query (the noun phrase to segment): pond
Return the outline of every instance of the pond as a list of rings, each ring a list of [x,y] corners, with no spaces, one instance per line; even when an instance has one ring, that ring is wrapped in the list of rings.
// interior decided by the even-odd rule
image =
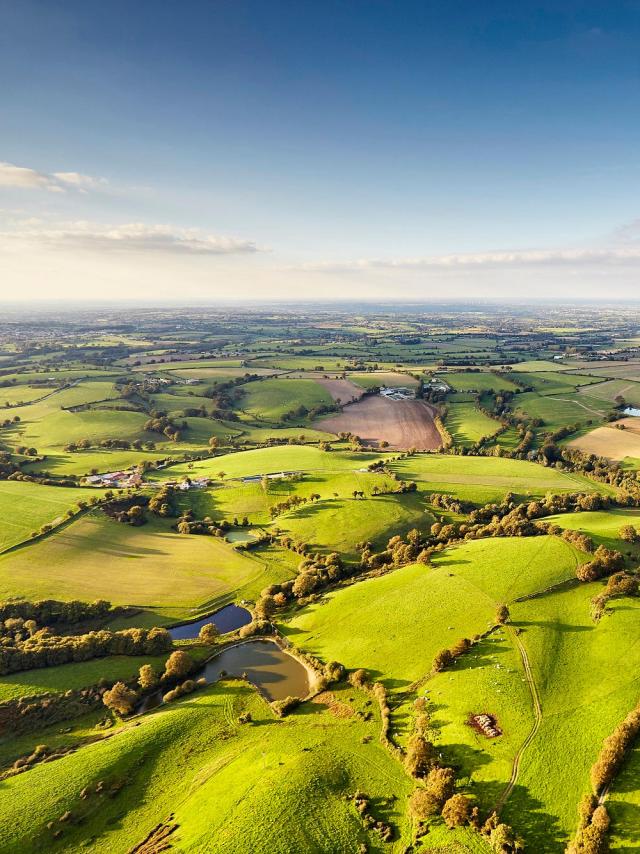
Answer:
[[[234,531],[230,531],[226,533],[225,538],[229,543],[245,543],[257,540],[257,535],[251,531],[243,530],[236,530]]]
[[[212,614],[193,622],[183,624],[168,629],[169,633],[174,640],[197,638],[201,627],[212,622],[218,629],[221,634],[234,631],[251,622],[251,614],[244,608],[231,604]]]
[[[623,414],[627,416],[640,417],[640,410],[639,408],[631,407],[627,407],[623,410]]]
[[[298,660],[283,650],[272,640],[257,639],[227,648],[206,664],[203,674],[208,682],[216,681],[224,673],[233,676],[241,676],[246,673],[247,679],[257,686],[270,701],[283,699],[289,696],[305,697],[309,691],[309,678],[307,670]]]
[[[301,662],[281,649],[272,639],[254,639],[229,647],[213,658],[199,671],[190,678],[197,679],[204,677],[208,683],[216,681],[223,675],[242,677],[243,673],[270,701],[284,699],[289,696],[305,697],[310,691],[309,676],[307,670]],[[162,704],[162,691],[158,691],[144,698],[138,710],[142,713],[156,708]]]

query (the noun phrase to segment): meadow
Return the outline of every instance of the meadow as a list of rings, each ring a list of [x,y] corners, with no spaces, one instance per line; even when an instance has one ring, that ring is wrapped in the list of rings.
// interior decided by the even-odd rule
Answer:
[[[455,402],[455,397],[449,404],[445,424],[455,443],[464,446],[471,446],[483,438],[493,436],[500,428],[500,423],[496,420],[489,417],[479,410],[473,402]]]
[[[0,481],[0,517],[2,521],[0,528],[0,553],[28,539],[44,525],[56,525],[63,521],[67,510],[78,511],[78,501],[87,501],[93,497],[103,498],[104,490],[57,487],[18,481]]]
[[[0,851],[10,851],[15,844],[35,852],[63,849],[73,851],[89,846],[95,852],[131,849],[161,822],[179,826],[172,841],[180,850],[203,850],[212,833],[219,849],[230,853],[317,850],[358,853],[362,842],[373,852],[400,852],[410,837],[402,807],[411,785],[401,769],[375,737],[365,743],[365,736],[377,734],[379,719],[364,722],[355,714],[364,701],[347,690],[339,693],[340,701],[349,707],[350,717],[335,717],[321,705],[306,704],[287,720],[278,721],[261,698],[243,683],[228,681],[210,687],[183,702],[163,708],[53,763],[38,765],[29,772],[3,782],[5,821],[0,829]],[[347,796],[359,789],[368,791],[378,816],[391,819],[400,829],[392,846],[384,846],[373,833],[367,833]],[[45,825],[69,811],[83,822],[69,821],[56,841]],[[123,785],[116,796],[95,795],[96,784]],[[240,724],[239,715],[249,712],[253,722]],[[94,793],[84,801],[79,794],[89,787]]]
[[[106,599],[114,604],[137,606],[153,613],[160,623],[187,616],[201,608],[212,610],[219,603],[224,604],[230,596],[256,594],[273,581],[284,580],[282,567],[262,560],[251,553],[241,553],[216,537],[178,534],[171,530],[168,522],[151,520],[141,528],[134,528],[114,521],[97,509],[31,546],[0,556],[0,600],[20,595],[30,599],[47,598],[78,599],[90,602],[99,599]]]
[[[405,689],[414,681],[428,674],[436,653],[463,637],[472,637],[483,632],[492,625],[497,603],[510,601],[572,577],[580,557],[572,547],[557,538],[538,537],[519,539],[499,539],[472,542],[447,550],[435,558],[433,567],[416,564],[329,593],[319,603],[311,605],[281,625],[282,632],[298,647],[324,660],[338,659],[350,669],[364,668],[393,689]]]
[[[548,492],[605,491],[604,487],[580,475],[564,473],[552,468],[544,468],[532,462],[491,457],[479,457],[444,455],[417,455],[389,463],[390,467],[402,479],[417,482],[419,489],[427,493],[438,492],[454,495],[477,504],[484,504],[501,500],[507,492],[511,492],[520,498],[542,496]]]

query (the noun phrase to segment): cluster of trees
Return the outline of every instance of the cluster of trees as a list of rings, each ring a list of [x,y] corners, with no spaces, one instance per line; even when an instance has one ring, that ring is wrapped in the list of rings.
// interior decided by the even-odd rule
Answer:
[[[346,576],[348,572],[339,554],[334,552],[323,556],[319,554],[306,557],[301,561],[295,579],[286,581],[279,584],[273,584],[263,590],[255,606],[255,613],[261,619],[267,620],[279,609],[283,608],[291,601],[304,599]]]
[[[609,851],[608,832],[610,821],[605,805],[599,805],[597,800],[593,795],[589,794],[584,796],[578,808],[579,822],[576,834],[574,838],[567,848],[567,854],[605,854]]]
[[[20,466],[13,460],[8,452],[0,451],[0,479],[8,479],[10,476],[20,472]]]
[[[471,512],[475,506],[471,502],[465,501],[455,496],[442,493],[432,493],[427,498],[428,503],[437,508],[449,512],[459,514],[465,514]]]
[[[97,600],[92,603],[75,600],[66,602],[50,599],[33,601],[21,600],[0,602],[0,622],[9,619],[20,619],[24,621],[34,621],[39,627],[68,626],[93,620],[101,620],[115,613],[111,607],[111,603],[105,600]]]
[[[309,409],[305,405],[301,404],[284,413],[281,418],[281,422],[298,421],[305,419],[313,420],[324,414],[332,412],[340,411],[340,407],[335,403],[318,405]]]
[[[180,684],[180,680],[184,680],[195,668],[194,662],[189,654],[181,650],[175,650],[167,659],[163,673],[159,674],[149,665],[143,665],[140,669],[137,684],[140,690],[121,681],[116,682],[110,690],[103,692],[103,703],[110,709],[121,715],[126,715],[132,712],[141,698],[141,693],[150,692],[158,687],[174,685],[172,689],[162,697],[168,702],[190,692],[206,680],[193,681],[189,680]]]
[[[591,614],[595,622],[599,621],[606,611],[606,607],[609,600],[624,596],[638,596],[640,592],[640,585],[637,577],[624,572],[620,572],[614,574],[609,577],[608,582],[603,592],[594,596],[591,600]]]
[[[16,447],[16,453],[20,455],[32,457],[37,457],[38,453],[37,449],[33,447],[28,447],[23,445],[19,445],[21,446]]]
[[[4,733],[10,732],[14,734],[34,731],[61,721],[71,719],[85,714],[100,707],[105,686],[99,685],[75,690],[71,689],[63,693],[45,693],[30,697],[21,697],[11,700],[5,700],[0,706],[0,727]]]
[[[591,769],[591,781],[594,791],[598,793],[612,782],[620,767],[627,753],[640,733],[640,703],[637,705],[616,728],[612,734],[605,738],[600,754]]]
[[[152,513],[161,517],[172,517],[177,515],[178,511],[176,499],[176,495],[174,487],[169,485],[164,485],[155,492],[149,501],[148,508]]]
[[[144,425],[144,431],[159,433],[163,435],[172,441],[176,442],[180,440],[181,436],[181,430],[184,431],[189,427],[185,420],[179,426],[174,422],[165,414],[160,412],[154,411]]]
[[[278,516],[304,505],[308,503],[313,503],[321,498],[320,494],[315,493],[311,493],[308,498],[295,495],[291,496],[285,500],[272,505],[269,512],[272,519],[274,519]]]
[[[37,629],[25,639],[22,632],[17,637],[6,634],[0,638],[0,675],[92,659],[109,655],[158,655],[172,648],[172,640],[166,629],[156,628],[148,629],[130,629],[114,632],[106,630],[93,631],[85,634],[68,636],[53,635],[49,628]]]
[[[462,638],[455,643],[451,648],[445,648],[439,651],[434,658],[432,665],[432,672],[435,673],[443,671],[452,664],[455,659],[469,650],[473,646],[473,641],[467,638]]]
[[[606,577],[622,569],[624,565],[624,556],[618,551],[609,549],[601,544],[594,552],[592,560],[586,563],[579,565],[576,569],[576,577],[581,581],[588,582],[597,580],[601,578]]]
[[[125,509],[119,510],[113,513],[111,517],[118,521],[136,527],[144,525],[147,521],[144,510],[144,507],[139,504],[132,504],[131,506]]]
[[[209,535],[223,537],[227,531],[234,527],[247,527],[250,525],[248,517],[244,517],[240,520],[236,516],[232,521],[224,520],[215,521],[208,516],[201,520],[197,520],[193,518],[193,509],[187,508],[180,517],[176,527],[177,531],[182,534],[194,534]]]
[[[71,442],[64,446],[65,452],[73,452],[97,448],[125,450],[154,450],[156,446],[153,441],[149,441],[143,442],[139,440],[128,441],[123,439],[109,438],[95,442],[89,439],[83,439],[76,442]]]

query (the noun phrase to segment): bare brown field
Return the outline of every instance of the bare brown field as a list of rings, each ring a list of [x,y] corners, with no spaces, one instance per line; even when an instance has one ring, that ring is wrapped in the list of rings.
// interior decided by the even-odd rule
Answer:
[[[620,461],[627,457],[640,457],[640,418],[629,417],[615,423],[624,425],[625,429],[620,429],[612,424],[596,428],[588,433],[568,443],[568,447],[574,447],[584,452],[594,454],[614,460]]]
[[[345,407],[342,413],[316,422],[313,427],[333,433],[350,432],[360,437],[365,444],[376,446],[383,440],[388,442],[390,447],[402,450],[414,447],[420,450],[435,450],[441,446],[442,441],[433,419],[435,410],[423,401],[416,400],[394,401],[375,394]]]
[[[345,379],[316,378],[316,382],[325,388],[332,397],[334,401],[344,404],[360,399],[364,393],[364,390],[350,381]]]

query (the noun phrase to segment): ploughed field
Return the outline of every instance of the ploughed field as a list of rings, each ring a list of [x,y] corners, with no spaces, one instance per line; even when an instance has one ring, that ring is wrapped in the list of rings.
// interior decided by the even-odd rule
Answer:
[[[391,448],[402,449],[435,450],[441,446],[442,440],[434,421],[435,409],[422,400],[392,400],[380,395],[373,395],[344,407],[342,413],[316,421],[314,427],[332,433],[349,432],[360,437],[365,444],[376,447],[385,440]]]

